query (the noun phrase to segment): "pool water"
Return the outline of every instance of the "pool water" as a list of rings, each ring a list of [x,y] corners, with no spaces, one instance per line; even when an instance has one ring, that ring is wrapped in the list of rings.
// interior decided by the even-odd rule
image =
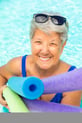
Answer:
[[[24,55],[27,54],[31,54],[31,49],[30,45],[29,32],[30,23],[32,16],[32,14],[37,12],[44,11],[48,10],[53,11],[61,12],[68,20],[69,24],[69,38],[67,42],[67,44],[61,57],[63,60],[71,64],[71,65],[75,65],[78,68],[82,67],[82,36],[81,32],[82,28],[82,0],[76,1],[78,0],[47,0],[46,2],[43,0],[0,0],[0,66],[1,66],[8,62],[11,58]],[[82,104],[81,105],[82,107]]]

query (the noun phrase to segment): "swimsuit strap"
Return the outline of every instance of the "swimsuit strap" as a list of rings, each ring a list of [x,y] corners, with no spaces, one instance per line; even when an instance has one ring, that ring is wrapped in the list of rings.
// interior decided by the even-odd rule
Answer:
[[[22,58],[22,76],[25,77],[26,77],[26,59],[27,55],[24,55]]]
[[[74,66],[71,66],[68,71],[68,72],[73,70],[77,67]]]
[[[63,99],[63,94],[61,93],[57,93],[52,99],[51,101],[50,99],[50,102],[61,103],[62,97]]]

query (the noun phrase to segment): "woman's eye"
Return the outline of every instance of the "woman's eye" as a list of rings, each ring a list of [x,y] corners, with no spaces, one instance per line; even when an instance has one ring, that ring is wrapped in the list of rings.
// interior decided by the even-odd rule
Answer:
[[[50,43],[50,45],[56,46],[58,44],[54,43]]]
[[[35,43],[40,44],[41,44],[41,41],[35,41]]]

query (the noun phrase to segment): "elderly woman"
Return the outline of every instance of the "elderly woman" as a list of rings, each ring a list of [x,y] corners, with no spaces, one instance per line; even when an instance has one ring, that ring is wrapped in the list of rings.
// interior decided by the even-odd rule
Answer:
[[[69,71],[74,70],[76,67],[69,64],[61,60],[60,61],[60,57],[66,44],[66,42],[68,38],[68,23],[65,17],[64,17],[58,13],[54,13],[50,12],[51,13],[40,13],[34,14],[33,18],[31,22],[31,26],[30,33],[31,44],[32,54],[14,58],[8,62],[8,63],[3,66],[0,67],[0,102],[2,105],[7,107],[7,104],[5,100],[3,99],[2,94],[2,93],[4,86],[9,78],[13,76],[24,76],[22,77],[30,76],[34,76],[42,79],[43,78],[49,77],[55,75],[53,76]],[[38,99],[41,100],[49,101],[53,102],[70,105],[80,106],[81,96],[81,91],[71,91],[73,92],[68,92],[53,94],[49,94],[43,95]]]

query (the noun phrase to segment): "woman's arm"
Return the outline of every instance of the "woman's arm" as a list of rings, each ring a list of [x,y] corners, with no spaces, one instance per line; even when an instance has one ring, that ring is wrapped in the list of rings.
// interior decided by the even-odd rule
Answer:
[[[65,92],[63,93],[63,97],[61,103],[62,104],[70,105],[75,106],[80,106],[81,100],[81,94],[82,92],[80,91],[73,91],[71,92]]]
[[[2,95],[3,91],[3,89],[4,89],[7,82],[10,77],[15,76],[20,76],[21,72],[21,57],[17,57],[19,58],[15,58],[11,60],[6,64],[0,67],[0,102],[2,105],[7,107],[7,104]]]

